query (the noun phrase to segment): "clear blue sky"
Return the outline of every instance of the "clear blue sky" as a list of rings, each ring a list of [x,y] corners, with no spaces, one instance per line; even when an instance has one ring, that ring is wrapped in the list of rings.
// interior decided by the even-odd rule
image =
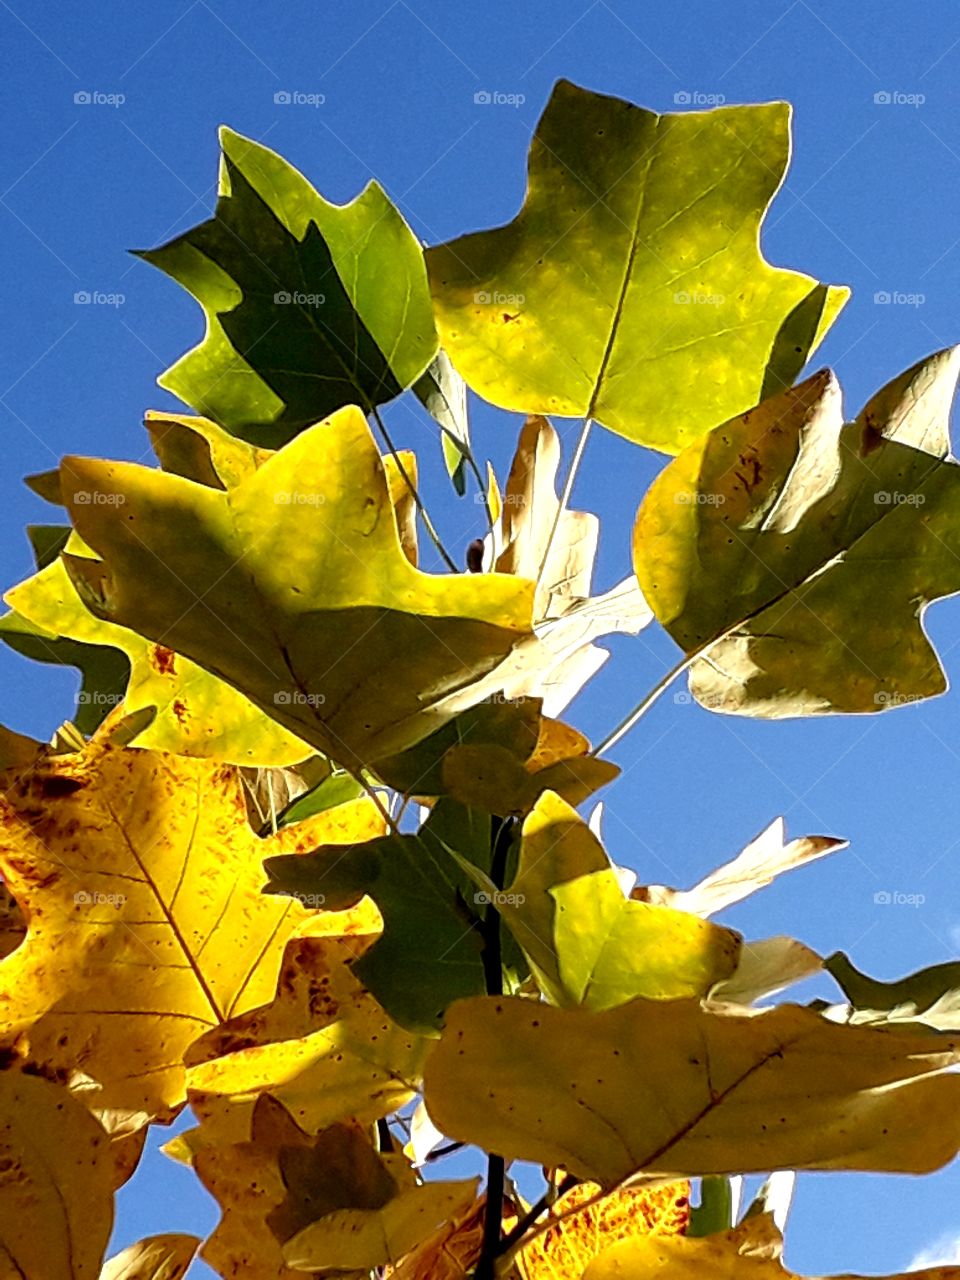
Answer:
[[[795,162],[765,230],[764,248],[771,261],[854,287],[854,296],[817,360],[837,368],[852,412],[882,383],[930,351],[960,340],[960,13],[954,0],[905,5],[888,0],[750,0],[656,5],[613,0],[360,0],[269,5],[223,0],[52,6],[37,0],[0,0],[4,142],[0,171],[0,295],[7,324],[0,359],[0,411],[6,451],[0,519],[0,578],[6,587],[31,571],[23,524],[50,521],[51,511],[19,484],[22,474],[49,468],[66,451],[134,458],[144,457],[143,408],[171,406],[154,377],[203,332],[200,310],[167,279],[123,251],[156,244],[203,218],[213,205],[219,122],[264,141],[302,168],[327,197],[344,202],[376,175],[421,237],[430,242],[511,219],[522,199],[527,141],[553,83],[560,76],[665,112],[680,94],[722,95],[730,103],[786,98],[795,105]],[[861,967],[884,978],[955,957],[960,949],[959,702],[956,694],[880,716],[771,724],[715,716],[667,696],[616,753],[625,775],[606,795],[608,844],[642,879],[686,885],[737,849],[779,813],[794,834],[826,832],[850,837],[851,850],[793,875],[728,916],[749,935],[792,933],[823,952],[846,948]],[[960,1239],[960,1178],[955,1168],[928,1179],[805,1175],[799,1182],[786,1261],[801,1273],[900,1269],[943,1234]],[[601,431],[594,434],[574,503],[606,517],[597,581],[602,589],[628,572],[628,532],[637,500],[663,461]],[[652,633],[616,645],[613,660],[572,710],[572,720],[596,738],[674,662],[673,645]],[[202,1190],[156,1156],[122,1202],[121,1243],[149,1230],[207,1228],[215,1216]],[[28,663],[0,647],[3,722],[44,737],[69,710],[75,675]],[[480,532],[475,504],[447,499],[430,429],[400,404],[389,412],[399,435],[421,453],[445,537],[462,546]],[[473,411],[476,446],[503,470],[517,423],[481,405]],[[960,677],[960,602],[936,605],[926,619],[955,685]],[[523,96],[521,106],[476,105],[481,90]],[[876,904],[881,891],[925,896],[920,907]],[[74,303],[77,292],[124,295],[120,305]],[[877,292],[923,295],[918,305],[875,303]],[[325,98],[320,106],[276,103],[283,92]]]

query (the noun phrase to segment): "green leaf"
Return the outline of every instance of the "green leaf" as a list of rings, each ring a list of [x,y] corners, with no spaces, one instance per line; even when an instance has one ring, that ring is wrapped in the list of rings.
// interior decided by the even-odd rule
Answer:
[[[363,794],[362,784],[349,774],[342,772],[334,772],[315,787],[295,799],[283,811],[279,818],[279,827],[292,825],[316,814],[358,798]]]
[[[471,882],[448,851],[447,841],[466,861],[489,869],[491,820],[485,815],[476,815],[449,801],[438,801],[418,835],[390,835],[349,848],[335,847],[302,855],[267,859],[264,864],[268,879],[265,891],[321,900],[325,910],[342,910],[355,904],[365,893],[373,898],[385,919],[382,937],[352,966],[357,977],[398,1024],[412,1031],[433,1032],[442,1022],[444,1011],[453,1000],[485,991],[480,924],[484,908]]]
[[[590,418],[638,443],[673,453],[715,425],[759,402],[763,389],[792,379],[829,328],[849,294],[845,288],[825,288],[808,276],[770,266],[759,252],[760,225],[785,173],[790,154],[789,106],[778,103],[663,115],[559,81],[530,145],[527,198],[518,216],[505,227],[468,235],[430,250],[426,254],[442,344],[472,389],[504,409]]]
[[[715,1175],[701,1179],[700,1204],[691,1207],[689,1224],[686,1233],[689,1237],[697,1238],[711,1235],[731,1228],[735,1222],[735,1200],[734,1179],[728,1176]]]
[[[237,435],[258,444],[279,447],[304,428],[346,404],[357,403],[368,411],[415,383],[438,351],[421,249],[398,211],[376,183],[371,183],[353,202],[341,207],[325,201],[299,172],[270,150],[223,127],[220,191],[215,216],[164,246],[137,254],[172,276],[200,302],[206,314],[207,336],[162,376],[159,384]]]
[[[924,359],[877,394],[853,423],[844,426],[839,386],[827,371],[717,428],[691,446],[664,470],[648,491],[635,522],[633,552],[639,583],[655,614],[688,656],[701,655],[691,668],[690,689],[701,704],[713,710],[766,717],[879,711],[944,692],[946,678],[923,628],[922,616],[929,602],[960,590],[960,467],[949,457],[948,414],[960,366],[960,347]]]
[[[733,975],[740,950],[740,936],[727,929],[713,925],[691,914],[627,899],[602,846],[573,808],[551,792],[545,792],[524,824],[516,875],[503,897],[501,915],[527,956],[541,989],[554,1004],[599,1009],[613,1007],[640,995],[654,1000],[706,995],[711,986]]]
[[[414,392],[441,428],[442,452],[449,476],[458,495],[463,496],[466,490],[466,461],[471,455],[470,436],[465,383],[453,366],[446,352],[441,349],[425,372],[412,387]]]
[[[353,773],[412,744],[485,695],[482,683],[530,632],[533,584],[510,575],[428,575],[413,568],[402,549],[385,467],[361,410],[351,406],[304,432],[227,493],[135,464],[66,459],[64,492],[98,492],[100,502],[69,504],[74,523],[102,561],[69,558],[69,566],[87,607],[101,617],[165,644],[230,684],[293,734]]]

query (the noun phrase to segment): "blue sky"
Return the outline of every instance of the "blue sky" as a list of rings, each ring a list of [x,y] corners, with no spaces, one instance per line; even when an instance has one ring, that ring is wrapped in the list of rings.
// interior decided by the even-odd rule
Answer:
[[[523,196],[528,137],[558,76],[664,111],[707,94],[733,103],[785,98],[795,106],[795,161],[763,234],[768,259],[853,288],[854,296],[816,360],[837,368],[851,414],[879,386],[923,355],[960,339],[960,76],[960,12],[952,0],[904,6],[887,0],[752,0],[653,5],[602,0],[354,0],[346,5],[292,0],[277,6],[216,0],[74,6],[0,0],[4,144],[0,161],[0,299],[7,321],[0,359],[0,415],[6,448],[0,521],[0,579],[11,586],[32,568],[23,524],[49,521],[52,511],[20,485],[21,475],[52,467],[64,451],[144,458],[143,410],[175,403],[153,381],[203,331],[200,311],[176,286],[124,250],[157,244],[205,217],[212,206],[217,164],[216,126],[222,122],[264,141],[299,166],[329,199],[347,201],[374,175],[428,243],[511,219]],[[887,978],[960,954],[960,834],[957,830],[960,705],[955,693],[880,716],[771,724],[714,716],[668,693],[615,754],[625,774],[606,794],[606,834],[612,854],[648,880],[686,885],[735,851],[779,813],[793,834],[829,832],[850,838],[851,849],[788,878],[727,916],[749,935],[791,933],[823,952],[845,948],[861,968]],[[954,1167],[929,1179],[801,1175],[788,1237],[787,1263],[804,1274],[901,1269],[926,1249],[941,1262],[960,1238],[960,1177]],[[574,501],[605,519],[596,585],[604,589],[629,571],[629,529],[639,497],[665,460],[596,430]],[[621,643],[569,717],[597,738],[676,660],[672,642],[651,632]],[[207,1228],[215,1213],[193,1178],[155,1156],[122,1200],[121,1244],[148,1230]],[[45,737],[69,711],[76,677],[0,651],[0,717],[14,728]],[[449,498],[429,423],[401,401],[387,412],[398,435],[422,455],[425,490],[449,543],[462,547],[481,531],[477,506]],[[504,474],[518,422],[484,405],[473,405],[474,442]],[[926,621],[955,686],[960,678],[960,601],[935,605]],[[919,907],[876,902],[883,892],[924,898]],[[476,103],[483,91],[521,98],[519,106]],[[558,423],[568,440],[577,424]]]

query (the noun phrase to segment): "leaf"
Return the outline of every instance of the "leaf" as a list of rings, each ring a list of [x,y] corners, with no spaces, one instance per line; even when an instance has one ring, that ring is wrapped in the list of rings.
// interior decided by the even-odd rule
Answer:
[[[921,622],[928,603],[960,589],[960,525],[956,516],[960,467],[948,459],[947,417],[960,366],[960,348],[922,360],[875,396],[851,425],[843,426],[839,386],[827,371],[707,434],[672,462],[652,485],[640,509],[634,532],[634,560],[640,584],[656,615],[687,655],[703,654],[691,669],[690,688],[697,700],[713,710],[766,717],[878,711],[943,692],[947,681]]]
[[[517,217],[504,227],[461,237],[426,252],[441,342],[470,387],[498,406],[516,411],[591,418],[638,443],[674,453],[708,429],[757,403],[768,375],[790,381],[836,317],[849,292],[842,288],[824,289],[809,277],[767,265],[759,250],[760,224],[786,170],[790,148],[788,104],[776,103],[661,116],[560,80],[530,144],[527,199]],[[675,411],[677,387],[684,388],[682,413]],[[788,331],[794,348],[787,359],[782,338]]]
[[[773,882],[778,875],[846,847],[847,841],[826,836],[807,836],[785,842],[785,830],[783,818],[777,818],[734,859],[713,871],[690,890],[682,891],[660,886],[637,887],[632,895],[640,900],[666,905],[707,917],[734,904]]]
[[[16,611],[0,619],[0,635],[28,657],[79,666],[83,674],[76,721],[82,732],[93,733],[108,712],[122,701],[128,714],[155,706],[157,715],[137,737],[137,746],[233,763],[278,765],[294,763],[311,753],[309,746],[250,703],[246,697],[162,642],[152,643],[137,632],[135,617],[130,628],[94,616],[84,604],[61,558],[40,572],[9,590],[4,598]],[[90,555],[74,536],[71,556]],[[98,562],[85,558],[85,564],[96,570]]]
[[[357,977],[399,1024],[414,1031],[431,1034],[442,1023],[445,1008],[456,998],[486,991],[480,927],[484,900],[450,854],[451,848],[471,863],[490,864],[490,818],[482,814],[479,830],[470,830],[468,811],[440,800],[417,835],[390,835],[350,848],[321,848],[302,857],[266,859],[267,894],[294,894],[336,911],[353,905],[366,893],[376,902],[384,921],[383,935],[352,967]]]
[[[929,1172],[952,1158],[960,1146],[960,1078],[943,1070],[960,1061],[958,1043],[942,1036],[836,1025],[812,1010],[789,1005],[754,1011],[734,1005],[705,1007],[697,1000],[653,1001],[639,999],[604,1012],[559,1008],[520,998],[480,997],[458,1002],[448,1010],[444,1030],[425,1067],[424,1098],[433,1121],[446,1135],[513,1158],[564,1168],[609,1187],[638,1172],[669,1177],[765,1171],[775,1168]]]
[[[470,455],[470,436],[465,383],[453,366],[446,352],[441,349],[413,387],[414,393],[441,428],[441,444],[445,464],[455,490],[460,497],[466,492],[465,468],[467,459]]]
[[[542,991],[555,1005],[607,1009],[641,994],[653,1000],[693,995],[705,996],[713,984],[733,974],[740,948],[740,936],[689,914],[630,901],[624,895],[617,876],[599,842],[575,810],[553,793],[546,791],[524,823],[517,872],[506,893],[496,895],[503,920],[525,952]]]
[[[0,1219],[0,1276],[51,1279],[70,1276],[70,1280],[97,1280],[113,1222],[113,1161],[107,1134],[83,1106],[65,1088],[45,1078],[7,1067],[0,1072]]]
[[[437,353],[437,343],[421,249],[398,211],[375,181],[345,207],[324,200],[299,172],[269,149],[224,127],[220,132],[222,159],[219,197],[214,217],[160,248],[137,253],[175,279],[203,305],[207,326],[205,339],[161,376],[159,384],[234,434],[254,443],[278,448],[305,427],[350,403],[369,409],[394,397],[418,379]]]
[[[897,981],[886,982],[869,978],[855,968],[843,952],[835,952],[823,962],[823,966],[837,982],[853,1007],[849,1014],[849,1021],[857,1023],[919,1023],[946,1032],[960,1031],[960,962],[949,962],[928,967]]]
[[[148,1237],[128,1247],[106,1262],[99,1280],[180,1280],[186,1273],[201,1242],[198,1237],[184,1234],[165,1234]]]
[[[649,1236],[616,1243],[602,1253],[583,1273],[582,1280],[630,1280],[634,1277],[669,1280],[799,1280],[795,1273],[784,1267],[781,1262],[782,1238],[769,1215],[743,1222],[734,1229],[700,1239],[675,1236]],[[923,1269],[886,1277],[881,1280],[958,1280],[960,1268],[948,1266]],[[860,1276],[834,1276],[832,1280],[864,1280]]]
[[[602,1190],[595,1183],[581,1182],[556,1200],[552,1213],[561,1220],[531,1242],[518,1254],[518,1266],[523,1280],[554,1280],[558,1277],[580,1277],[588,1263],[614,1241],[651,1235],[658,1237],[684,1234],[690,1217],[690,1183],[681,1182],[651,1187],[620,1188],[593,1205],[588,1203]]]
[[[223,1277],[242,1277],[246,1280],[302,1280],[303,1274],[284,1265],[280,1245],[267,1225],[268,1215],[281,1204],[286,1193],[279,1165],[279,1153],[284,1147],[309,1146],[309,1141],[282,1106],[267,1094],[256,1103],[246,1134],[241,1139],[221,1142],[207,1132],[207,1125],[189,1132],[195,1147],[193,1165],[202,1184],[217,1201],[221,1215],[218,1224],[200,1250],[200,1256]]]
[[[70,755],[47,754],[31,767],[2,774],[0,870],[27,918],[27,939],[0,964],[0,1034],[21,1034],[35,1059],[52,1069],[80,1068],[97,1083],[96,1105],[162,1113],[184,1099],[183,1052],[203,1031],[267,1000],[273,994],[285,941],[310,918],[303,905],[260,895],[262,855],[377,834],[381,821],[368,802],[349,805],[261,841],[249,829],[236,771],[185,758],[106,746],[96,738],[84,751]]]
[[[257,447],[235,437],[215,423],[205,418],[171,414],[158,411],[148,411],[143,421],[154,451],[164,471],[179,475],[210,487],[224,489],[232,488],[247,478],[272,455],[272,450]]]
[[[529,633],[533,584],[508,576],[426,575],[413,567],[401,547],[384,467],[361,411],[348,408],[305,432],[227,494],[134,465],[75,459],[65,461],[65,492],[82,489],[124,496],[122,509],[108,502],[70,506],[75,525],[104,562],[69,560],[84,601],[95,613],[166,644],[217,674],[292,732],[353,771],[417,741],[484,694],[473,687]]]
[[[200,1038],[187,1052],[191,1105],[215,1134],[229,1133],[237,1141],[238,1126],[246,1124],[258,1098],[267,1093],[283,1104],[305,1131],[312,1133],[348,1117],[370,1122],[401,1108],[417,1091],[427,1042],[397,1026],[351,973],[350,963],[370,945],[371,938],[358,921],[356,931],[345,937],[302,937],[289,942],[273,1000],[233,1019]]]
[[[824,966],[822,958],[805,944],[787,936],[777,936],[756,941],[744,941],[734,972],[711,988],[709,995],[711,1000],[747,1004],[770,995],[820,972]]]
[[[378,1155],[363,1136],[341,1124],[321,1133],[310,1147],[280,1151],[280,1166],[287,1192],[285,1202],[272,1212],[267,1222],[283,1242],[283,1258],[290,1265],[300,1270],[355,1269],[362,1271],[394,1265],[452,1217],[462,1215],[475,1202],[479,1179],[418,1184],[402,1156]]]

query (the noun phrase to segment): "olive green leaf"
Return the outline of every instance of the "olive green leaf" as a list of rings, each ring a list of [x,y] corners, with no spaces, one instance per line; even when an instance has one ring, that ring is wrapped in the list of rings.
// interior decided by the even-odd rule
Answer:
[[[714,425],[756,404],[764,392],[791,383],[849,296],[845,288],[822,286],[808,276],[770,266],[759,251],[760,225],[788,165],[790,107],[780,102],[663,115],[559,81],[531,141],[526,200],[516,219],[502,228],[471,234],[427,251],[427,262],[442,344],[472,389],[504,409],[590,418],[635,441],[673,454]],[[683,387],[682,408],[675,403],[677,387]]]
[[[264,892],[292,895],[303,901],[317,901],[327,910],[338,911],[354,905],[367,893],[375,902],[384,920],[383,934],[352,967],[357,977],[401,1027],[433,1034],[452,1000],[486,991],[480,927],[487,899],[462,869],[463,862],[488,869],[490,860],[491,821],[488,815],[475,814],[449,800],[439,800],[417,835],[389,835],[347,848],[322,848],[301,857],[267,859],[263,865],[269,879]],[[515,948],[506,947],[503,959],[515,968],[520,958]]]
[[[953,1158],[960,1147],[960,1077],[945,1070],[960,1062],[960,1042],[934,1033],[837,1025],[813,1010],[791,1005],[755,1011],[736,1005],[709,1006],[696,999],[663,1001],[637,999],[610,1010],[561,1009],[525,998],[473,997],[450,1006],[438,1045],[430,1051],[424,1073],[424,1098],[433,1123],[447,1136],[513,1158],[565,1169],[609,1187],[640,1171],[666,1177],[768,1171],[775,1168],[929,1172]]]
[[[633,541],[634,561],[642,590],[660,621],[691,659],[690,689],[700,703],[713,710],[765,717],[880,711],[945,691],[946,679],[921,622],[928,603],[960,590],[960,467],[949,457],[948,414],[960,366],[959,347],[922,360],[875,395],[854,422],[844,426],[838,384],[826,371],[710,432],[671,463],[651,486],[638,512]]]
[[[902,1024],[915,1022],[943,1031],[960,1032],[960,962],[948,962],[928,967],[897,981],[886,982],[870,978],[856,969],[844,953],[836,952],[825,960],[823,966],[833,977],[844,992],[853,1007],[846,1011],[846,1020],[859,1024],[889,1023]]]
[[[269,149],[224,127],[220,132],[222,158],[219,197],[214,217],[157,249],[137,253],[173,277],[202,304],[208,325],[204,341],[167,370],[158,381],[192,407],[252,443],[277,447],[344,404],[357,403],[369,411],[417,381],[437,352],[437,341],[421,248],[398,211],[375,181],[345,207],[327,203],[298,171]]]
[[[533,584],[507,575],[427,575],[412,566],[400,540],[387,474],[361,410],[351,406],[309,429],[227,492],[133,464],[66,459],[64,492],[94,491],[113,500],[86,504],[69,499],[73,522],[102,561],[68,557],[68,567],[85,603],[95,614],[167,645],[232,685],[289,731],[353,771],[410,745],[486,694],[475,689],[529,633]]]

